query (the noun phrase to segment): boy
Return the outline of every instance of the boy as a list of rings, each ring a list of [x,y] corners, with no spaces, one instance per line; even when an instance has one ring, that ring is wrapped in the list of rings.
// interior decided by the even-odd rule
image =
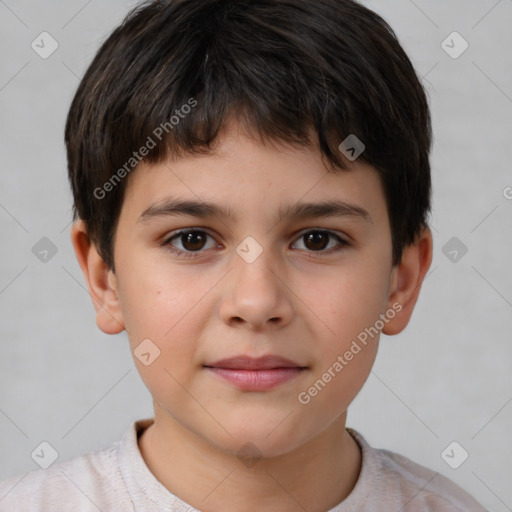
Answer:
[[[396,454],[371,448],[360,434],[345,426],[347,410],[371,371],[381,334],[399,334],[409,321],[432,257],[432,238],[426,221],[430,206],[430,116],[425,94],[412,66],[389,27],[379,16],[351,0],[171,0],[147,2],[132,12],[103,45],[83,78],[70,109],[65,134],[75,211],[72,241],[94,304],[98,327],[111,335],[126,330],[137,369],[153,397],[154,418],[135,422],[119,443],[1,484],[0,510],[64,510],[281,511],[342,512],[351,510],[478,511],[485,510],[451,481]]]

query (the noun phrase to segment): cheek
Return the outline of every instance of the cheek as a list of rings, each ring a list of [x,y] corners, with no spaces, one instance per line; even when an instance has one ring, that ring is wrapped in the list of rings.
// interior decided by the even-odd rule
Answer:
[[[177,382],[186,385],[193,368],[198,342],[197,330],[201,328],[198,313],[202,294],[199,286],[190,286],[190,281],[175,272],[173,274],[160,271],[153,267],[144,272],[124,272],[119,281],[122,285],[119,290],[119,297],[132,352],[135,363],[142,379],[155,397],[160,396],[171,396],[181,389]],[[143,353],[150,353],[151,364],[146,365],[148,357],[138,357],[141,353],[142,347],[146,347]]]
[[[189,388],[195,369],[195,364],[199,338],[197,334],[200,320],[197,315],[199,310],[196,306],[199,299],[195,294],[179,292],[180,288],[179,283],[163,283],[161,279],[153,280],[147,275],[142,279],[138,280],[130,291],[126,290],[130,298],[123,304],[128,320],[130,345],[139,374],[154,398],[168,407],[175,407],[185,411],[190,406],[185,389]],[[141,340],[151,340],[150,351],[154,351],[157,356],[148,366],[138,356]]]
[[[323,286],[314,287],[314,293],[308,300],[315,305],[315,312],[323,321],[319,326],[315,350],[316,362],[309,388],[302,390],[306,392],[305,400],[311,400],[305,407],[311,407],[312,411],[326,422],[346,409],[362,387],[368,377],[376,357],[380,332],[380,316],[386,310],[389,275],[386,261],[383,262],[374,257],[366,260],[362,258],[337,275],[331,275],[329,279],[323,280]]]
[[[202,279],[193,278],[185,271],[158,263],[145,261],[141,257],[139,262],[123,268],[119,280],[122,284],[120,291],[120,301],[124,319],[130,333],[137,336],[152,337],[163,342],[173,338],[176,332],[180,332],[189,323],[189,318],[194,315],[194,310],[205,294],[208,289],[208,283],[203,283]]]
[[[383,300],[379,298],[375,288],[386,288],[379,282],[375,281],[375,287],[371,286],[371,282],[365,284],[354,277],[342,279],[332,284],[330,298],[318,293],[317,301],[324,300],[325,310],[330,314],[325,316],[325,324],[329,325],[330,330],[322,329],[323,335],[317,334],[314,350],[315,362],[311,377],[300,390],[297,400],[309,417],[313,418],[316,425],[320,425],[324,428],[339,417],[346,410],[363,386],[371,371],[378,349],[379,333],[371,329],[375,324],[382,312]]]
[[[343,341],[347,342],[355,338],[364,329],[374,325],[380,314],[384,312],[388,298],[388,289],[389,273],[381,264],[361,261],[345,269],[341,269],[338,274],[332,273],[321,280],[317,280],[308,293],[308,302],[315,313],[323,320],[330,345],[334,344],[338,348],[343,348]]]
[[[315,425],[321,425],[323,429],[346,411],[363,386],[369,375],[377,352],[378,336],[372,342],[365,347],[359,343],[358,353],[353,354],[351,361],[347,361],[343,351],[340,355],[343,362],[338,361],[336,357],[318,373],[312,380],[307,388],[303,389],[297,397],[298,402],[310,418],[314,418]]]

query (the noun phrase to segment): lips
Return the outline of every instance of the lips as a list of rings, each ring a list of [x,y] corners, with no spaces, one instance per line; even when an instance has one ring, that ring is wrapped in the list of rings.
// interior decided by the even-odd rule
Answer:
[[[246,356],[238,356],[217,361],[213,363],[204,365],[206,369],[222,380],[234,386],[243,391],[267,391],[285,383],[297,377],[306,368],[291,360],[275,355],[267,355],[259,358],[254,358]]]
[[[293,361],[277,355],[268,355],[257,358],[242,355],[217,361],[213,363],[204,365],[207,367],[237,370],[268,370],[280,368],[305,368]]]

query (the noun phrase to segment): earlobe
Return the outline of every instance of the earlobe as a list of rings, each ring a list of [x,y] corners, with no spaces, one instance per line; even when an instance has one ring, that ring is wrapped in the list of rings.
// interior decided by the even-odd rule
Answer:
[[[125,327],[121,311],[117,290],[117,281],[115,275],[108,267],[98,252],[95,245],[90,239],[83,221],[78,220],[73,225],[71,232],[72,243],[80,266],[84,275],[96,313],[96,321],[99,328],[107,334],[116,334],[123,331]]]
[[[382,330],[383,334],[392,335],[400,333],[407,325],[410,319],[420,292],[422,284],[432,261],[433,242],[431,233],[429,229],[425,228],[417,239],[415,243],[404,248],[402,259],[400,263],[394,268],[390,286],[390,290],[388,302],[388,308],[392,308],[398,311],[398,304],[402,307],[394,318],[389,321]]]

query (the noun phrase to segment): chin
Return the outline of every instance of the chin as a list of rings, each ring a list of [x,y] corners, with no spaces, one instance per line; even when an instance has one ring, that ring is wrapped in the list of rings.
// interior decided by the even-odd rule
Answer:
[[[242,417],[228,421],[227,417],[223,423],[226,429],[231,435],[224,435],[220,438],[210,440],[220,449],[238,457],[246,455],[248,456],[269,458],[281,456],[291,452],[307,442],[314,434],[307,432],[306,425],[302,421],[302,428],[297,428],[297,422],[290,417],[283,421],[286,415],[281,413],[278,418],[269,417],[263,418],[261,414],[253,414],[245,413]]]

